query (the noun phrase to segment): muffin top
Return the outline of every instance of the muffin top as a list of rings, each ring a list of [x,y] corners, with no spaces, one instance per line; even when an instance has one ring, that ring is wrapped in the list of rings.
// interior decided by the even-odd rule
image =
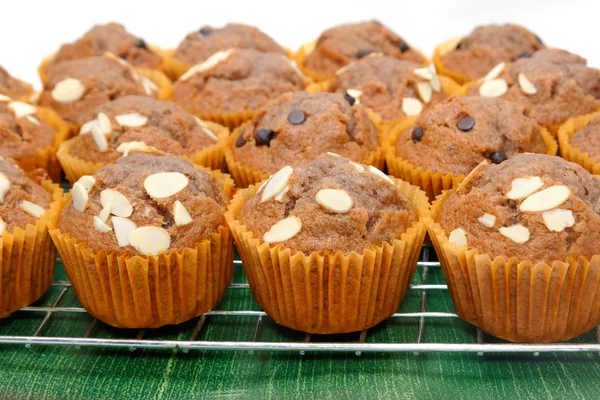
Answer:
[[[47,67],[47,72],[55,65],[65,61],[79,59],[96,56],[100,56],[107,52],[113,53],[136,67],[151,68],[155,68],[162,63],[162,57],[150,48],[144,39],[135,36],[126,31],[123,25],[115,22],[111,22],[103,25],[95,25],[91,29],[75,42],[62,45]]]
[[[569,139],[572,147],[577,149],[582,153],[587,153],[593,159],[600,162],[600,114],[599,114],[592,118],[586,127],[571,135]]]
[[[526,115],[526,109],[522,106],[501,99],[473,96],[453,96],[430,108],[420,115],[414,125],[401,134],[396,145],[396,155],[423,170],[441,171],[445,173],[467,174],[481,162],[488,159],[495,163],[499,163],[521,152],[544,153],[548,150],[542,136],[540,124]]]
[[[24,229],[29,224],[34,224],[44,213],[48,209],[51,202],[51,195],[40,186],[34,182],[12,161],[0,157],[0,234],[6,230],[12,233],[15,227]]]
[[[18,160],[23,157],[33,157],[37,151],[53,146],[54,142],[55,134],[54,128],[41,120],[37,116],[37,108],[30,104],[18,101],[6,100],[0,97],[0,156]]]
[[[108,53],[103,56],[99,56],[62,62],[51,69],[39,99],[39,104],[54,109],[68,122],[74,124],[82,124],[95,118],[97,108],[112,100],[128,95],[146,95],[156,97],[158,93],[158,88],[154,83],[138,74],[132,66],[114,55]]]
[[[500,25],[492,24],[476,27],[471,33],[460,40],[455,49],[443,55],[441,59],[445,66],[450,69],[458,72],[470,80],[482,77],[495,66],[501,62],[511,62],[521,57],[528,58],[536,51],[545,47],[540,38],[522,26],[511,24]]]
[[[59,229],[94,249],[129,256],[150,254],[157,255],[160,251],[179,250],[190,247],[218,230],[219,226],[226,226],[224,212],[228,199],[212,175],[197,169],[188,160],[170,156],[161,156],[137,152],[120,159],[117,163],[100,169],[92,176],[83,176],[72,188],[72,199],[67,203],[60,216]]]
[[[600,182],[580,166],[558,157],[530,154],[521,154],[499,165],[488,165],[477,168],[467,180],[465,186],[449,196],[436,219],[451,240],[459,245],[466,243],[469,247],[492,256],[514,257],[530,260],[534,263],[542,261],[549,263],[555,260],[563,260],[567,257],[590,256],[600,253]]]
[[[571,117],[586,114],[600,109],[600,70],[587,67],[585,59],[562,50],[550,49],[545,49],[535,52],[530,58],[521,58],[510,64],[500,64],[492,69],[481,83],[471,89],[468,93],[491,97],[501,97],[526,107],[530,115],[543,125],[556,125]]]
[[[332,154],[293,168],[288,165],[270,177],[254,196],[245,203],[236,218],[261,240],[308,254],[314,251],[322,254],[326,251],[347,253],[354,251],[361,253],[363,249],[399,238],[418,219],[416,209],[409,199],[394,183],[391,179],[372,166],[368,167]]]
[[[364,108],[355,102],[352,106],[341,94],[329,93],[288,92],[270,102],[256,113],[255,117],[241,128],[241,132],[231,146],[236,160],[270,174],[287,165],[302,164],[315,159],[325,152],[333,152],[356,161],[361,161],[378,148],[378,132]]]
[[[443,91],[437,75],[428,68],[410,61],[400,60],[394,57],[372,54],[357,61],[351,63],[337,71],[333,84],[333,90],[339,93],[351,95],[363,105],[373,110],[385,120],[395,120],[405,116],[417,115],[422,111],[423,107],[440,101],[447,97]]]
[[[190,155],[216,143],[218,139],[216,133],[210,129],[218,125],[209,122],[205,122],[185,111],[173,103],[144,96],[125,96],[106,104],[98,109],[98,114],[95,119],[82,125],[80,132],[81,139],[74,142],[70,149],[72,155],[83,160],[94,162],[112,163],[122,156],[127,154],[131,146],[139,147],[148,146],[172,155]]]
[[[354,61],[372,53],[380,53],[400,59],[412,61],[421,64],[425,62],[425,58],[417,51],[411,48],[405,40],[377,21],[367,21],[357,23],[340,25],[324,31],[317,40],[313,49],[305,56],[304,65],[322,76],[333,76],[338,69]]]
[[[18,79],[11,76],[5,69],[0,66],[0,99],[8,100],[4,98],[7,97],[17,99],[22,99],[26,96],[30,95],[32,91],[31,86],[24,82]]]
[[[266,53],[251,49],[230,49],[215,53],[202,63],[192,67],[174,84],[173,93],[173,100],[184,108],[197,113],[228,112],[239,112],[260,107],[269,100],[285,92],[304,90],[304,76],[300,72],[284,55],[277,53]]]
[[[267,35],[255,27],[241,24],[230,23],[221,28],[216,28],[209,26],[205,26],[198,30],[187,35],[185,39],[180,43],[174,54],[175,58],[184,63],[191,64],[198,64],[207,59],[215,53],[233,48],[254,49],[263,52],[272,52],[286,54],[285,50]]]

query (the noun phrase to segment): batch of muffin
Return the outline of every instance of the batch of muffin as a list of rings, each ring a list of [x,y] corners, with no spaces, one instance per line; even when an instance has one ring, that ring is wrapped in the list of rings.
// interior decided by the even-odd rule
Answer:
[[[42,92],[0,70],[0,318],[38,300],[52,283],[57,249],[76,295],[85,309],[99,320],[116,327],[149,328],[184,322],[207,312],[219,302],[231,279],[235,242],[255,301],[280,325],[306,332],[328,334],[365,330],[394,314],[409,287],[424,241],[434,244],[458,316],[488,333],[513,342],[562,342],[592,329],[600,323],[600,181],[594,175],[600,173],[600,70],[588,67],[584,58],[549,46],[526,28],[511,24],[478,26],[465,36],[447,41],[436,47],[432,60],[379,22],[369,21],[335,26],[292,53],[255,27],[232,23],[220,28],[206,26],[187,35],[175,50],[163,50],[135,36],[116,23],[97,26],[43,60],[38,69],[43,86]],[[59,185],[63,171],[73,188],[66,194]]]

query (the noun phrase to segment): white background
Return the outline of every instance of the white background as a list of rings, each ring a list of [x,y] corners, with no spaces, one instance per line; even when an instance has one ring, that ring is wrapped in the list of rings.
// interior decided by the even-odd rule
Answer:
[[[600,67],[599,32],[600,1],[569,0],[499,0],[491,1],[457,0],[426,1],[422,0],[402,1],[381,1],[377,0],[347,1],[306,0],[296,1],[262,1],[256,0],[234,1],[215,0],[207,1],[181,1],[177,0],[151,1],[103,0],[95,1],[37,0],[3,0],[0,24],[0,64],[11,73],[40,87],[36,69],[41,59],[58,48],[63,43],[75,40],[94,24],[113,20],[123,23],[130,32],[164,48],[176,47],[187,33],[205,24],[219,26],[231,21],[256,25],[284,46],[295,49],[304,42],[317,37],[322,30],[337,24],[376,18],[405,38],[411,45],[421,49],[430,56],[435,45],[446,39],[468,33],[476,24],[513,22],[525,25],[540,36],[546,43],[556,47],[564,48],[588,58],[590,65]]]

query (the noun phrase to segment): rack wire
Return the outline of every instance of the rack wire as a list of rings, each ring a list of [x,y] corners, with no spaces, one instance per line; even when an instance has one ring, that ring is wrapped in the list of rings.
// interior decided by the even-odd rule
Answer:
[[[237,301],[222,300],[217,309],[212,310],[186,324],[167,328],[167,338],[161,337],[162,330],[141,329],[136,331],[112,328],[92,317],[76,302],[70,282],[63,280],[53,282],[49,297],[40,303],[24,308],[3,322],[4,326],[0,327],[0,345],[22,345],[29,347],[42,345],[82,347],[127,348],[132,351],[139,349],[160,349],[165,350],[180,349],[184,352],[195,350],[289,351],[302,353],[311,352],[352,352],[359,356],[365,352],[412,352],[416,354],[428,352],[461,352],[474,353],[481,356],[487,353],[528,353],[534,356],[549,352],[600,352],[600,325],[594,331],[567,343],[549,344],[517,344],[504,342],[486,335],[481,330],[461,321],[453,311],[447,290],[433,249],[426,245],[422,250],[414,280],[400,309],[385,322],[376,327],[355,334],[337,335],[314,335],[300,333],[277,325],[253,302],[239,259],[234,260],[234,280],[226,294],[235,296]],[[2,334],[6,331],[12,332],[11,326],[23,320],[30,322],[42,318],[30,335]],[[234,325],[253,332],[245,340],[223,338],[225,330]],[[51,329],[50,325],[58,319],[57,323],[79,324],[81,334],[63,335],[60,329]],[[226,318],[226,328],[220,330],[218,318]],[[238,306],[226,310],[227,302]],[[432,332],[432,340],[427,340],[427,332]],[[442,331],[455,333],[451,335],[440,335]],[[455,340],[438,340],[454,336]],[[239,307],[240,303],[249,307]]]

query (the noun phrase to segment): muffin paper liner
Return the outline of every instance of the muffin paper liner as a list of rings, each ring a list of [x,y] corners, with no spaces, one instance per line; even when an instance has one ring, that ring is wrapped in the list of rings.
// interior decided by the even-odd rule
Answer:
[[[4,318],[23,307],[30,305],[40,298],[48,289],[53,281],[56,257],[55,248],[48,232],[48,225],[57,222],[64,203],[60,186],[49,181],[42,181],[41,186],[52,195],[52,202],[44,214],[33,224],[28,224],[24,229],[19,227],[14,228],[12,232],[4,231],[1,236],[0,245],[0,318]]]
[[[399,157],[396,156],[396,144],[400,135],[413,124],[410,120],[405,123],[395,126],[388,135],[388,139],[384,145],[384,150],[388,172],[392,175],[409,182],[414,185],[418,186],[425,191],[430,200],[432,201],[445,190],[449,190],[457,185],[465,178],[464,174],[445,173],[441,171],[424,170]],[[557,155],[558,144],[546,128],[541,127],[541,132],[543,140],[547,147],[547,155]]]
[[[268,178],[271,174],[259,169],[243,164],[235,159],[232,148],[234,142],[245,125],[243,125],[233,130],[225,142],[224,149],[225,159],[228,170],[238,187],[244,188]],[[381,170],[383,169],[385,162],[384,153],[380,147],[369,154],[361,163],[372,165]],[[375,121],[374,122],[379,132],[379,143],[381,144],[383,140],[383,127]]]
[[[233,238],[228,228],[223,226],[193,247],[188,247],[178,251],[161,252],[158,256],[128,256],[89,249],[88,244],[60,231],[55,224],[50,226],[50,234],[62,258],[64,267],[78,299],[86,310],[95,317],[112,326],[123,328],[154,328],[170,324],[178,324],[205,313],[218,303],[227,288],[232,276],[233,254]],[[217,171],[211,171],[229,196],[232,191],[233,182],[228,176]],[[69,193],[65,198],[65,203],[71,198]]]
[[[80,140],[79,135],[64,142],[59,148],[56,154],[64,171],[67,178],[71,184],[78,181],[81,176],[88,175],[92,175],[97,171],[107,165],[107,163],[86,161],[72,155],[71,150],[72,146]],[[186,158],[196,164],[215,170],[219,170],[223,168],[224,151],[224,147],[229,135],[229,130],[225,127],[209,121],[204,121],[215,134],[217,135],[218,139],[216,143],[192,154],[181,157]]]
[[[425,234],[424,224],[420,221],[415,223],[397,240],[346,254],[340,252],[319,254],[315,251],[308,255],[277,245],[272,247],[256,238],[254,233],[236,219],[245,201],[256,193],[258,186],[252,186],[237,193],[230,205],[226,216],[234,237],[248,280],[253,297],[271,318],[283,326],[310,333],[327,334],[353,332],[370,328],[392,315],[397,309],[412,279]],[[397,179],[396,184],[411,199],[421,217],[428,215],[428,203],[425,194],[416,187]]]
[[[444,42],[435,48],[433,56],[433,63],[435,67],[438,74],[449,77],[455,81],[460,84],[464,84],[471,81],[472,79],[455,70],[446,67],[442,59],[445,54],[455,49],[457,45],[463,37],[457,37],[448,40]]]
[[[433,203],[431,216],[424,219],[440,262],[457,314],[464,320],[492,335],[513,342],[524,342],[547,343],[567,340],[587,332],[600,323],[600,255],[595,255],[589,260],[582,256],[575,259],[571,257],[549,264],[542,262],[482,254],[466,245],[458,246],[448,241],[448,237],[439,224],[434,222],[444,203],[456,189],[444,193]]]
[[[582,152],[577,148],[573,147],[570,142],[570,137],[581,129],[585,128],[594,117],[600,113],[597,112],[569,119],[558,129],[558,139],[560,150],[560,155],[566,160],[577,163],[583,167],[589,172],[595,175],[600,175],[600,163],[595,160],[586,152]]]

